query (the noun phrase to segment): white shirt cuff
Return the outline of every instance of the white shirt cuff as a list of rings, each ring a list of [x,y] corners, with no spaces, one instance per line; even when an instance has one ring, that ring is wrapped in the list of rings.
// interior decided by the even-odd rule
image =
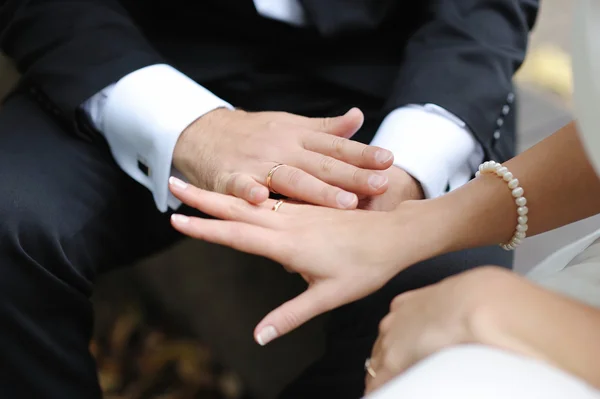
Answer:
[[[390,150],[394,155],[394,165],[403,169],[421,183],[426,198],[433,198],[444,194],[447,188],[452,190],[468,182],[483,159],[484,153],[481,146],[469,131],[465,123],[453,114],[434,104],[410,105],[393,110],[383,121],[371,144]]]
[[[203,115],[217,108],[226,107],[233,110],[232,106],[172,67],[164,64],[160,64],[143,68],[128,75],[88,100],[83,107],[95,127],[105,136],[117,164],[132,178],[148,188],[152,193],[158,209],[165,213],[168,208],[177,209],[181,204],[168,190],[168,178],[173,174],[178,174],[172,166],[173,151],[180,135],[190,124]]]

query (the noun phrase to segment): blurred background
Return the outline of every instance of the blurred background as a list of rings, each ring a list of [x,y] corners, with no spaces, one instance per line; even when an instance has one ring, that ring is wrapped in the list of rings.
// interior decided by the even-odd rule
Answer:
[[[260,348],[251,340],[254,324],[269,310],[303,289],[303,282],[295,276],[289,275],[271,262],[202,243],[186,240],[170,250],[133,267],[113,272],[100,279],[94,300],[97,312],[96,331],[91,349],[98,362],[100,380],[107,399],[112,399],[273,398],[283,386],[319,355],[322,348],[321,326],[326,316],[316,320],[298,331],[266,348]],[[532,37],[527,61],[516,77],[519,95],[519,151],[528,148],[569,121],[571,117],[570,28],[572,0],[542,0],[541,14]],[[600,218],[592,218],[528,240],[516,252],[516,269],[523,274],[560,245],[596,229],[600,223]],[[0,99],[10,88],[18,77],[9,62],[0,56]]]

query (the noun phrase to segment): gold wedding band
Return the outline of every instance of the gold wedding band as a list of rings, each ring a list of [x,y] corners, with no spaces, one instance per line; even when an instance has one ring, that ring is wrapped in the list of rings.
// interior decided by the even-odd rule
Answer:
[[[278,210],[284,202],[283,200],[279,200],[273,205],[272,210],[275,212],[279,211]]]
[[[268,173],[266,180],[267,187],[269,190],[271,192],[275,194],[277,194],[277,193],[272,187],[272,178],[275,172],[280,168],[286,165],[284,164],[277,164],[277,165],[270,169],[270,171]]]
[[[372,378],[376,378],[376,373],[374,369],[372,368],[371,363],[371,358],[367,358],[364,365],[365,370]]]

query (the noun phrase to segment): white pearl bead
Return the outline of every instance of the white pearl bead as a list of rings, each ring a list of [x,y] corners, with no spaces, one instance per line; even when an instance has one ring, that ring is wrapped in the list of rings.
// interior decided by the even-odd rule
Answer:
[[[504,174],[503,179],[504,181],[508,182],[512,180],[513,178],[513,174],[510,172],[508,172]]]
[[[525,197],[520,197],[516,199],[515,202],[517,206],[522,207],[526,205],[527,203],[527,201]]]
[[[514,235],[516,238],[523,239],[526,237],[526,233],[524,232],[517,231]]]
[[[516,228],[517,231],[520,232],[526,232],[528,229],[528,225],[524,224],[526,225],[518,224]]]
[[[519,208],[518,206],[517,212],[520,216],[524,216],[528,214],[528,207],[524,206],[520,206]]]
[[[526,216],[519,216],[518,219],[518,223],[521,224],[527,224],[528,220],[528,217]]]
[[[508,184],[509,189],[516,189],[514,188],[518,187],[519,183],[518,179],[512,179]]]
[[[516,246],[520,244],[521,244],[522,240],[518,238],[514,237],[513,238],[511,241],[511,244]]]
[[[478,170],[475,174],[475,176],[476,178],[480,176],[481,174],[482,173]]]
[[[508,172],[508,169],[505,167],[501,167],[496,170],[496,174],[501,177],[507,172]]]
[[[518,198],[523,196],[524,192],[524,191],[522,187],[518,187],[514,189],[513,188],[512,193],[513,197]]]

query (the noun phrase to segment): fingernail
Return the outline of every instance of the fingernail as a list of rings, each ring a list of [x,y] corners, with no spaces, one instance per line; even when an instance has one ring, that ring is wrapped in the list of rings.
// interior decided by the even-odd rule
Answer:
[[[189,221],[189,217],[179,214],[173,214],[171,217],[172,221],[176,223],[183,224],[190,222]]]
[[[371,187],[375,189],[379,189],[380,188],[385,184],[386,184],[388,180],[389,179],[385,176],[380,175],[374,174],[368,178],[368,182]]]
[[[278,333],[274,326],[268,326],[264,327],[257,335],[256,339],[259,344],[259,345],[264,346],[278,337]]]
[[[375,153],[375,157],[378,162],[384,164],[388,162],[389,160],[393,158],[393,154],[389,151],[385,150],[379,150]]]
[[[183,190],[187,188],[188,184],[177,178],[173,176],[172,175],[169,179],[169,183],[174,186],[178,188]]]
[[[347,208],[353,205],[356,199],[356,195],[348,192],[342,191],[338,193],[336,197],[338,204],[345,208]]]

